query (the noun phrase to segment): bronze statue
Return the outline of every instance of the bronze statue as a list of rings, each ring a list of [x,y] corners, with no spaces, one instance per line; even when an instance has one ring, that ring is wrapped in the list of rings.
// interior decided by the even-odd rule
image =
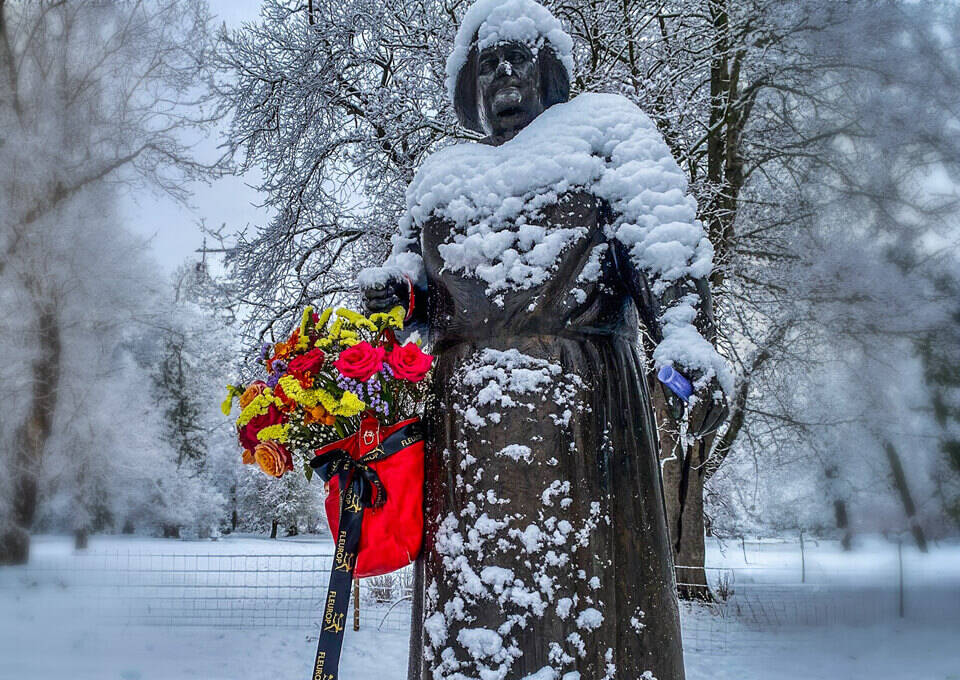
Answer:
[[[369,311],[386,309],[415,300],[410,323],[426,331],[435,356],[434,407],[428,415],[425,552],[417,563],[409,679],[468,678],[599,680],[608,677],[683,680],[684,670],[674,576],[659,475],[657,436],[638,339],[639,320],[653,339],[658,338],[660,306],[683,294],[699,293],[701,323],[711,324],[709,292],[702,281],[680,281],[657,297],[622,245],[603,231],[615,216],[609,203],[583,190],[570,190],[539,212],[534,224],[582,227],[584,236],[562,252],[545,282],[492,297],[481,280],[445,266],[438,249],[450,238],[451,222],[435,215],[426,220],[410,249],[423,256],[424,274],[417,281],[389,272],[363,291]],[[477,36],[456,81],[455,108],[463,126],[486,134],[483,144],[498,146],[512,139],[544,111],[569,99],[569,76],[548,42],[535,51],[522,41],[501,42],[478,49]],[[693,432],[715,429],[726,413],[721,399]],[[582,273],[599,251],[600,274],[585,282]]]

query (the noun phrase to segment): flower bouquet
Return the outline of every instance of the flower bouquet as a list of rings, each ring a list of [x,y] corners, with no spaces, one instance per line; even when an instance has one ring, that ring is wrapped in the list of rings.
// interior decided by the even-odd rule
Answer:
[[[373,418],[380,426],[389,427],[420,414],[426,397],[428,374],[434,357],[424,353],[415,342],[399,343],[394,332],[402,329],[404,310],[400,307],[367,316],[345,309],[327,309],[318,315],[309,306],[303,313],[299,325],[285,341],[261,346],[260,359],[266,370],[266,377],[244,386],[228,385],[228,396],[223,405],[225,415],[230,413],[234,399],[238,398],[241,411],[236,423],[243,463],[258,465],[263,472],[278,478],[295,469],[296,462],[310,479],[313,469],[309,464],[317,448],[359,432],[363,423]]]
[[[287,341],[261,347],[260,358],[268,375],[245,386],[230,386],[222,409],[227,416],[236,397],[242,409],[236,423],[243,463],[257,464],[264,473],[278,478],[301,466],[309,480],[316,471],[327,484],[326,515],[336,544],[313,677],[336,677],[352,579],[380,575],[412,563],[420,551],[423,526],[423,440],[418,417],[426,401],[427,381],[433,359],[414,342],[400,343],[394,332],[403,328],[404,308],[366,316],[346,309],[326,310],[318,314],[308,307]]]

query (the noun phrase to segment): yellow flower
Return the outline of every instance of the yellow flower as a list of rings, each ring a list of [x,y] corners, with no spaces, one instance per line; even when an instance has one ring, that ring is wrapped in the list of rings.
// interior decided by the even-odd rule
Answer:
[[[315,391],[319,402],[328,412],[333,413],[339,404],[338,400],[330,394],[324,390],[320,389]]]
[[[241,396],[244,392],[242,388],[232,385],[227,385],[227,396],[221,405],[221,410],[224,416],[229,416],[234,398]]]
[[[285,376],[278,381],[285,394],[305,409],[312,409],[320,405],[330,414],[348,417],[354,416],[361,412],[367,405],[351,392],[344,392],[343,396],[339,399],[323,389],[316,389],[304,390],[294,376]]]
[[[337,316],[345,320],[356,328],[362,328],[373,331],[377,331],[378,329],[376,325],[368,318],[361,314],[345,308],[338,308],[336,311]]]
[[[318,394],[320,402],[327,411],[336,416],[352,417],[364,410],[367,405],[351,392],[345,391],[342,397],[338,399],[324,390],[315,390]]]
[[[307,327],[311,317],[313,309],[311,306],[307,306],[303,312],[299,328],[298,340],[296,344],[296,349],[301,351],[309,348],[309,341]]]
[[[327,308],[321,313],[317,322],[316,323],[316,328],[321,329],[325,327],[329,319],[333,312],[333,308]]]
[[[280,402],[273,395],[272,390],[266,389],[264,393],[254,398],[242,411],[236,423],[238,427],[242,427],[255,417],[267,413],[270,405],[274,405],[281,406]]]
[[[367,405],[362,401],[356,395],[349,391],[345,391],[339,403],[336,408],[332,410],[332,414],[348,417],[352,417],[362,412]]]
[[[257,434],[257,439],[261,441],[272,441],[287,442],[290,428],[290,424],[275,424],[262,429]]]
[[[284,393],[302,407],[310,408],[314,407],[319,403],[320,397],[318,393],[323,390],[308,390],[303,388],[294,376],[288,375],[279,380],[279,384],[282,388]]]
[[[306,306],[303,312],[300,324],[300,335],[302,336],[307,333],[307,325],[311,317],[313,310],[312,306]]]
[[[398,305],[386,313],[380,312],[372,314],[369,318],[372,322],[376,324],[378,328],[391,328],[399,330],[403,330],[403,323],[406,314],[404,308]]]

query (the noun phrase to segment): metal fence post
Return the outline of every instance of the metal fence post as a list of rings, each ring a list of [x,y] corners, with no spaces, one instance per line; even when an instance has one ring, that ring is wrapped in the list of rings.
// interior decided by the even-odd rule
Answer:
[[[801,528],[799,535],[800,540],[801,560],[801,583],[805,583],[805,549],[803,531]]]
[[[360,631],[360,594],[359,579],[354,579],[353,583],[354,611],[353,631]]]
[[[899,617],[904,619],[905,613],[904,582],[903,558],[902,549],[902,538],[898,537],[898,565],[899,587]]]

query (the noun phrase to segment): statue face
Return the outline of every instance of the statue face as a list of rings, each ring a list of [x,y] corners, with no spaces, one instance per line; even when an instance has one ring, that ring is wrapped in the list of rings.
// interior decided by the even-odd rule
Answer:
[[[540,75],[538,63],[531,51],[524,43],[510,42],[485,48],[477,56],[477,83],[478,105],[483,125],[495,144],[502,143],[510,139],[544,110],[540,88]]]

